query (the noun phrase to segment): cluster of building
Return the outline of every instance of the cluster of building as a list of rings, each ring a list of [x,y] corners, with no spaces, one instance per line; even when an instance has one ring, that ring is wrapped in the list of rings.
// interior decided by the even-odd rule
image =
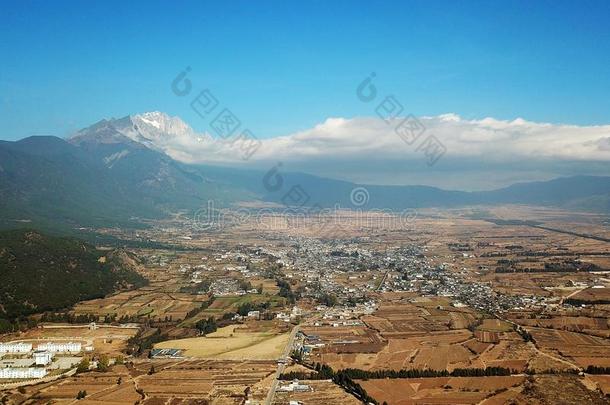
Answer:
[[[338,299],[338,303],[351,302],[349,307],[322,308],[323,320],[336,320],[330,324],[342,325],[344,319],[352,319],[360,313],[372,313],[375,309],[375,303],[365,297],[372,291],[382,292],[401,291],[409,291],[427,295],[452,297],[459,305],[463,304],[482,311],[497,313],[516,308],[537,308],[547,305],[544,297],[508,295],[499,293],[493,290],[490,283],[480,282],[469,279],[467,271],[448,271],[448,264],[434,265],[432,259],[426,255],[426,249],[416,245],[389,247],[382,252],[368,250],[360,240],[346,241],[322,241],[314,239],[294,237],[290,239],[295,249],[284,247],[265,253],[274,257],[286,267],[288,277],[299,277],[305,286],[302,296],[316,298],[325,295],[331,294]],[[370,282],[355,282],[365,277]],[[363,276],[372,271],[379,274]],[[348,284],[344,281],[346,272],[348,276]],[[282,314],[283,319],[288,320],[288,315]]]
[[[291,311],[290,313],[284,312],[280,312],[276,314],[276,318],[285,322],[290,322],[294,320],[303,315],[303,311],[299,308],[296,306],[294,306]]]
[[[49,369],[54,368],[68,368],[80,361],[80,358],[74,357],[58,359],[54,364],[52,364],[56,354],[73,354],[80,353],[82,349],[82,344],[77,342],[45,342],[40,344],[34,349],[32,343],[20,342],[12,343],[0,343],[0,379],[30,379],[41,378],[47,375]],[[5,355],[10,355],[10,358],[4,358]]]
[[[215,296],[241,295],[250,294],[256,294],[260,292],[255,288],[249,288],[251,289],[243,288],[238,280],[231,278],[223,278],[221,279],[217,279],[212,282],[210,286],[210,292]]]

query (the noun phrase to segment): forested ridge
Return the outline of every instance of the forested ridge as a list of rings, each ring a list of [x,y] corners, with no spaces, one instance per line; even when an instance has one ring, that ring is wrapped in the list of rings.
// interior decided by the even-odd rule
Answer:
[[[35,313],[58,310],[70,307],[78,301],[102,297],[118,289],[144,285],[147,281],[133,269],[133,265],[138,260],[125,251],[101,251],[86,243],[75,239],[48,236],[34,230],[11,230],[0,232],[0,332],[10,331],[17,321]]]

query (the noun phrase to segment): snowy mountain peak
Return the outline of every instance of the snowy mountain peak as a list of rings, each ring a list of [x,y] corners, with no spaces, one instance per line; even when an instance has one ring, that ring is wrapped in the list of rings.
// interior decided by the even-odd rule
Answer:
[[[117,143],[126,138],[157,151],[166,152],[168,144],[177,143],[187,143],[193,140],[200,140],[209,138],[204,134],[197,134],[191,127],[178,117],[173,117],[163,112],[153,111],[128,116],[118,119],[105,119],[76,133],[71,139],[74,144],[85,140],[106,143]]]
[[[192,128],[178,117],[172,117],[164,113],[157,111],[152,112],[147,112],[131,116],[131,121],[143,135],[150,134],[153,138],[170,135],[176,136],[193,135],[194,133]]]

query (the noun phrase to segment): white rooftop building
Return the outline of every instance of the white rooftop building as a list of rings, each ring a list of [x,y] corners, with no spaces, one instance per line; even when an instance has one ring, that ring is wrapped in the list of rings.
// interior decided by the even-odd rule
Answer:
[[[294,379],[291,383],[287,385],[282,386],[277,390],[284,392],[305,392],[310,391],[310,386],[305,384],[300,384],[298,379]]]
[[[43,368],[0,368],[0,379],[22,379],[41,378],[47,375],[47,371]]]
[[[0,353],[29,353],[32,349],[32,344],[30,343],[26,343],[21,342],[17,343],[0,343]]]
[[[77,353],[81,351],[82,347],[81,343],[70,342],[64,343],[59,343],[50,342],[46,343],[42,343],[37,346],[37,351],[46,351],[54,353],[61,353],[65,352],[70,353]]]
[[[53,353],[48,351],[36,351],[33,356],[35,361],[36,366],[37,365],[42,365],[46,366],[47,365],[51,362],[53,357]]]

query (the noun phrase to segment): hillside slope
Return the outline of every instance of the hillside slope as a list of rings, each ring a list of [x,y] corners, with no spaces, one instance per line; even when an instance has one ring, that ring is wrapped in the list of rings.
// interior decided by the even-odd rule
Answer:
[[[0,330],[14,319],[39,312],[67,308],[79,301],[103,296],[116,290],[144,285],[147,281],[134,270],[133,258],[125,258],[126,252],[102,252],[83,242],[74,239],[51,237],[34,231],[24,230],[0,231]]]

